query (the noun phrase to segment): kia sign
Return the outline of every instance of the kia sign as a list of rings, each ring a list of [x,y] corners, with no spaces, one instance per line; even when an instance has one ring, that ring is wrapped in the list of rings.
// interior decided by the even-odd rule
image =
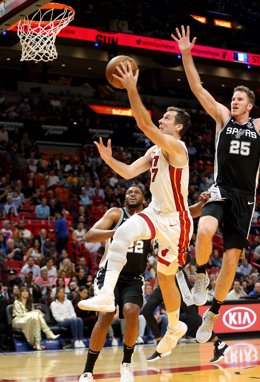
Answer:
[[[260,304],[254,303],[250,304],[248,303],[241,303],[241,301],[236,304],[229,304],[221,306],[219,317],[215,323],[214,328],[214,332],[219,333],[232,333],[251,332],[260,331]],[[200,306],[199,309],[199,314],[202,315],[210,306]]]
[[[256,314],[252,309],[244,307],[237,307],[229,309],[225,312],[222,319],[224,324],[229,328],[234,330],[238,330],[239,331],[247,329],[254,325],[256,321]]]

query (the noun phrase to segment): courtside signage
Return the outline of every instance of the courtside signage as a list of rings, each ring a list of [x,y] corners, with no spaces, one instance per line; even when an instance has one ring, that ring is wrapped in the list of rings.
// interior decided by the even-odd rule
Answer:
[[[244,303],[246,304],[234,304],[222,305],[220,311],[220,315],[214,325],[214,331],[217,333],[232,333],[251,332],[260,331],[260,304],[254,303],[250,304]],[[199,309],[199,314],[203,315],[204,311],[208,309],[208,306],[200,306]]]

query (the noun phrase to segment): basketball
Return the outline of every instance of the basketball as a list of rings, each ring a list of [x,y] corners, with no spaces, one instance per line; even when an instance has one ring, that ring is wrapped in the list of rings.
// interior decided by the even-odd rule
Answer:
[[[135,74],[138,68],[136,61],[132,58],[128,56],[122,55],[120,55],[115,57],[109,61],[106,67],[106,77],[109,83],[114,87],[119,89],[123,89],[124,88],[120,81],[116,79],[111,75],[115,74],[119,76],[120,76],[116,68],[121,62],[124,62],[129,61],[131,64],[133,71],[134,75]]]

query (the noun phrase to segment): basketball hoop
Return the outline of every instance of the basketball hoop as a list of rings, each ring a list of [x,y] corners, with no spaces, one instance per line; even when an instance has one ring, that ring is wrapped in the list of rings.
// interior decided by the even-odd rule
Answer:
[[[18,22],[18,28],[17,32],[22,48],[22,52],[21,61],[29,61],[31,60],[37,62],[42,61],[46,62],[55,60],[58,56],[55,44],[56,37],[62,29],[68,25],[74,18],[75,14],[75,10],[68,5],[56,3],[49,3],[42,6],[32,17],[28,16],[25,17]]]

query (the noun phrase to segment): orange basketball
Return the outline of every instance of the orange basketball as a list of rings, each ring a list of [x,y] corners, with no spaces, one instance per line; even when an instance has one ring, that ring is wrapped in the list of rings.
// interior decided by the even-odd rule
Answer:
[[[119,89],[123,89],[124,88],[119,80],[115,79],[112,75],[115,74],[120,76],[116,68],[121,62],[125,62],[128,61],[130,62],[132,66],[133,72],[135,75],[137,68],[138,70],[138,65],[134,59],[128,56],[122,55],[120,55],[115,57],[109,61],[106,67],[106,77],[109,83],[114,87]]]

